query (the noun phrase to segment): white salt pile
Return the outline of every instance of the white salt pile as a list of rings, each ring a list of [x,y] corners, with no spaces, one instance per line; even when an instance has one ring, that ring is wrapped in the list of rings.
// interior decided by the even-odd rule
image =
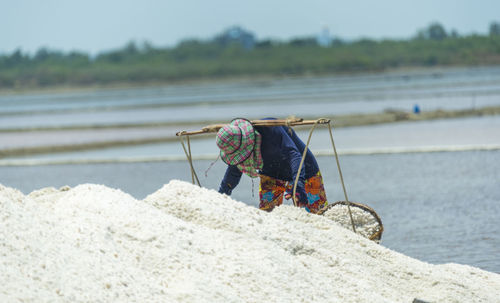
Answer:
[[[497,302],[500,297],[500,275],[459,264],[431,265],[395,252],[355,234],[326,218],[309,214],[298,208],[282,206],[269,213],[244,205],[216,192],[178,181],[173,181],[141,202],[125,193],[99,185],[80,185],[74,188],[44,189],[26,196],[14,189],[0,185],[0,302],[305,302],[411,302],[416,298],[431,302]]]

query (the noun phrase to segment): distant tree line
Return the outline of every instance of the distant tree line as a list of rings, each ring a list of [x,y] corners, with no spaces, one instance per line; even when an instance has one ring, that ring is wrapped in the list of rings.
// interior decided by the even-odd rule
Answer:
[[[82,52],[63,52],[42,48],[32,55],[24,53],[20,50],[4,55],[0,55],[0,88],[29,88],[55,86],[81,86],[99,84],[134,83],[138,84],[195,79],[220,78],[239,76],[286,75],[317,74],[374,71],[400,67],[470,65],[483,65],[500,64],[500,23],[492,22],[489,28],[489,35],[472,35],[462,36],[453,30],[448,33],[440,23],[433,23],[418,32],[413,38],[405,40],[378,40],[364,39],[353,41],[345,41],[339,38],[333,39],[327,47],[319,45],[318,40],[314,37],[295,38],[286,42],[271,40],[256,41],[253,34],[239,27],[233,27],[209,40],[192,39],[183,41],[173,48],[158,48],[146,42],[139,44],[133,41],[119,49],[101,53],[94,57]]]

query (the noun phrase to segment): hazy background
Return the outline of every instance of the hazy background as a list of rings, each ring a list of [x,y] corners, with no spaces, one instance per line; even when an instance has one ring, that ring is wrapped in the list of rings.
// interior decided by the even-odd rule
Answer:
[[[0,1],[0,52],[9,53],[19,48],[26,52],[34,52],[41,47],[66,51],[78,50],[93,54],[125,45],[129,40],[148,41],[158,47],[170,47],[187,38],[206,39],[233,25],[239,25],[253,32],[259,40],[271,38],[287,40],[299,36],[310,36],[318,33],[325,27],[329,29],[331,35],[349,39],[368,37],[376,39],[387,38],[407,38],[432,22],[439,22],[448,30],[454,30],[466,35],[474,33],[487,34],[488,24],[499,19],[500,1],[492,0],[424,0],[416,1],[402,0],[358,1],[316,0],[304,1],[264,0],[242,1],[218,0],[207,1],[181,0],[145,0],[141,1],[117,0],[100,1],[96,0],[79,1],[71,0],[21,0],[17,1]]]

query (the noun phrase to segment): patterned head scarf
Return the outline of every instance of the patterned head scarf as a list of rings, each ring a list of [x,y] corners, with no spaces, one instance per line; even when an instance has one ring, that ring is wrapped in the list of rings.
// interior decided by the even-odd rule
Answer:
[[[221,157],[226,164],[231,165],[235,165],[244,173],[253,178],[258,177],[258,170],[262,169],[263,162],[260,150],[261,144],[261,135],[255,130],[250,121],[239,118],[233,120],[227,125],[221,128],[217,134],[216,143],[220,150]]]

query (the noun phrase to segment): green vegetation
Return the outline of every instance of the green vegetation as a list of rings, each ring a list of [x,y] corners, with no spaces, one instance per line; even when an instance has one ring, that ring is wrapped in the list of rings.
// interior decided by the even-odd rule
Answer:
[[[380,41],[367,39],[349,42],[336,39],[327,47],[318,45],[315,38],[308,37],[294,39],[288,42],[270,41],[257,41],[251,44],[228,40],[222,34],[208,41],[192,40],[183,41],[173,48],[156,48],[147,43],[139,46],[133,42],[120,49],[100,54],[93,58],[86,53],[76,52],[66,53],[45,49],[41,49],[33,55],[24,54],[20,49],[11,54],[0,55],[0,89],[11,89],[68,86],[107,85],[121,83],[142,84],[158,82],[204,79],[225,78],[239,76],[269,76],[380,71],[393,68],[465,65],[500,65],[500,23],[491,23],[489,35],[460,36],[454,31],[447,33],[441,25],[434,23],[427,28],[418,32],[415,38],[404,40],[384,40]]]

